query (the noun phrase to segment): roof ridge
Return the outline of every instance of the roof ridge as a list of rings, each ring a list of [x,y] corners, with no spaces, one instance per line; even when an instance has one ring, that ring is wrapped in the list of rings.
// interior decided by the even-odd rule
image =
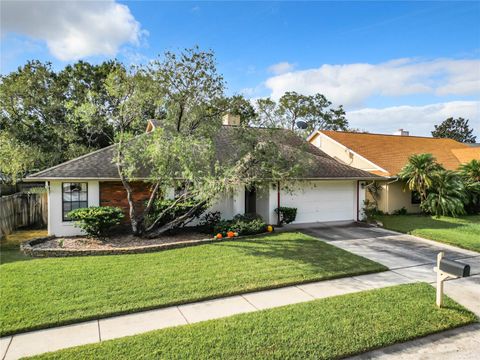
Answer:
[[[386,136],[400,138],[420,138],[432,140],[444,140],[453,141],[463,145],[467,145],[466,144],[449,138],[431,137],[427,136],[409,135],[404,136],[400,135],[388,134],[377,133],[361,132],[347,131],[325,130],[318,130],[318,132],[340,133],[343,133],[359,135],[367,135],[382,136]]]

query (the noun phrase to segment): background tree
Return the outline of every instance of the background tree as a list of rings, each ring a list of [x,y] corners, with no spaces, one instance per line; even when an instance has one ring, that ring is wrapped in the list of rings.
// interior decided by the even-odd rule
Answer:
[[[298,120],[305,119],[308,115],[313,114],[314,109],[311,102],[311,98],[297,93],[293,91],[291,92],[287,92],[280,98],[278,102],[278,106],[276,112],[279,118],[279,121],[283,128],[287,128],[294,131],[298,128],[296,124]]]
[[[469,120],[461,117],[457,118],[449,117],[439,125],[435,125],[435,130],[431,132],[433,137],[444,138],[449,138],[460,142],[467,143],[475,143],[477,137],[473,135],[473,130],[469,126]]]
[[[314,95],[308,96],[292,92],[287,92],[276,102],[269,98],[260,99],[256,101],[255,106],[257,114],[257,120],[259,124],[274,124],[278,127],[286,128],[296,132],[303,136],[315,130],[339,130],[344,131],[348,129],[348,121],[344,110],[342,106],[335,108],[331,107],[332,103],[326,99],[324,95],[318,93]],[[297,127],[297,123],[300,119],[308,125],[306,129],[302,130]]]
[[[0,135],[0,180],[7,183],[14,184],[18,182],[25,174],[35,166],[35,162],[42,156],[36,153],[40,151],[34,147],[29,147],[24,144],[20,143],[3,131]]]
[[[67,66],[59,72],[53,71],[50,64],[37,61],[29,61],[26,65],[9,74],[0,77],[0,132],[25,149],[36,149],[29,154],[33,155],[29,171],[40,170],[113,143],[114,133],[111,116],[115,106],[105,87],[107,77],[113,72],[124,67],[114,60],[95,65],[80,61],[72,65]]]
[[[0,104],[1,108],[0,119],[0,131],[5,134],[20,146],[33,147],[39,149],[38,156],[32,165],[35,168],[42,168],[63,161],[64,140],[57,134],[67,128],[64,123],[65,115],[65,108],[62,101],[62,91],[57,80],[58,76],[53,72],[49,63],[44,64],[38,61],[30,61],[24,66],[6,76],[1,76],[0,91]]]
[[[257,122],[257,118],[258,116],[251,102],[242,95],[235,95],[226,99],[227,103],[225,106],[226,110],[231,114],[240,116],[241,124],[246,125],[255,125]]]

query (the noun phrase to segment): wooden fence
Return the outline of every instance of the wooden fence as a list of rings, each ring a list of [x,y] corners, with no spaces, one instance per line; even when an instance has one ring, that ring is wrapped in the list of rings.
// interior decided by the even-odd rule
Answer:
[[[36,225],[37,226],[44,226],[47,224],[48,206],[47,193],[16,193],[16,194],[0,197],[0,238],[12,232],[17,228]]]

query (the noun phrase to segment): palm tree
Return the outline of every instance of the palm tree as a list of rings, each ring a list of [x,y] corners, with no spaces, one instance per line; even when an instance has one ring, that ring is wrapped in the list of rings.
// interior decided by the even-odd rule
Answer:
[[[474,213],[480,211],[480,160],[473,159],[468,163],[462,164],[459,169],[459,173],[463,180],[467,196],[467,204],[466,208],[468,213]]]
[[[465,213],[464,205],[466,198],[465,187],[461,178],[456,172],[444,170],[446,171],[438,171],[432,176],[433,185],[429,190],[426,200],[421,205],[422,209],[437,216],[443,215],[446,216],[448,215],[457,216]]]
[[[401,180],[405,181],[408,187],[412,191],[417,191],[420,195],[421,202],[425,201],[427,197],[427,191],[432,187],[434,175],[438,172],[444,170],[442,166],[438,164],[435,158],[432,154],[415,154],[410,156],[408,162],[399,173],[398,176]]]
[[[469,162],[461,165],[459,169],[460,174],[466,178],[467,178],[472,181],[480,182],[480,160],[479,160],[474,159]]]

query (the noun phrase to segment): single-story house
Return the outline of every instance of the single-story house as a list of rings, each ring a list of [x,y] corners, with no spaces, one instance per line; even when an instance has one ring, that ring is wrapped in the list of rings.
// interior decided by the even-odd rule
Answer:
[[[404,207],[410,213],[419,212],[419,197],[406,188],[404,184],[396,176],[407,163],[410,156],[414,154],[429,153],[433,155],[442,166],[448,170],[457,170],[462,163],[466,163],[473,159],[480,159],[480,148],[461,143],[451,139],[413,136],[409,136],[408,132],[401,129],[394,135],[351,132],[327,131],[317,131],[311,134],[306,140],[341,163],[381,176],[383,180],[379,181],[381,189],[378,205],[379,210],[389,214]],[[366,198],[372,200],[367,193]]]
[[[308,156],[308,167],[299,178],[291,179],[288,189],[284,189],[285,184],[271,183],[258,189],[241,187],[231,194],[224,194],[209,211],[220,211],[223,219],[229,219],[237,214],[250,213],[258,213],[267,223],[276,224],[278,219],[275,209],[280,206],[295,207],[297,211],[296,223],[354,220],[358,220],[362,209],[363,199],[360,182],[375,179],[377,175],[343,164],[307,142],[289,130],[279,129],[274,132],[283,135],[278,137],[281,142],[281,149],[296,154],[301,147],[303,156]],[[30,181],[44,181],[48,192],[48,231],[50,235],[63,236],[80,235],[81,231],[68,219],[67,215],[70,210],[82,207],[101,206],[116,206],[122,208],[128,214],[126,194],[118,175],[116,165],[112,162],[115,144],[31,175],[25,180]],[[232,116],[226,116],[222,127],[216,137],[219,160],[235,157],[235,149],[230,140],[232,132],[238,131],[239,118]],[[139,174],[140,181],[133,182],[134,200],[138,206],[142,206],[149,196],[151,184],[141,181],[143,174]],[[259,136],[267,134],[271,137],[272,131],[259,128],[250,128]],[[155,130],[155,121],[148,121],[147,132]]]

